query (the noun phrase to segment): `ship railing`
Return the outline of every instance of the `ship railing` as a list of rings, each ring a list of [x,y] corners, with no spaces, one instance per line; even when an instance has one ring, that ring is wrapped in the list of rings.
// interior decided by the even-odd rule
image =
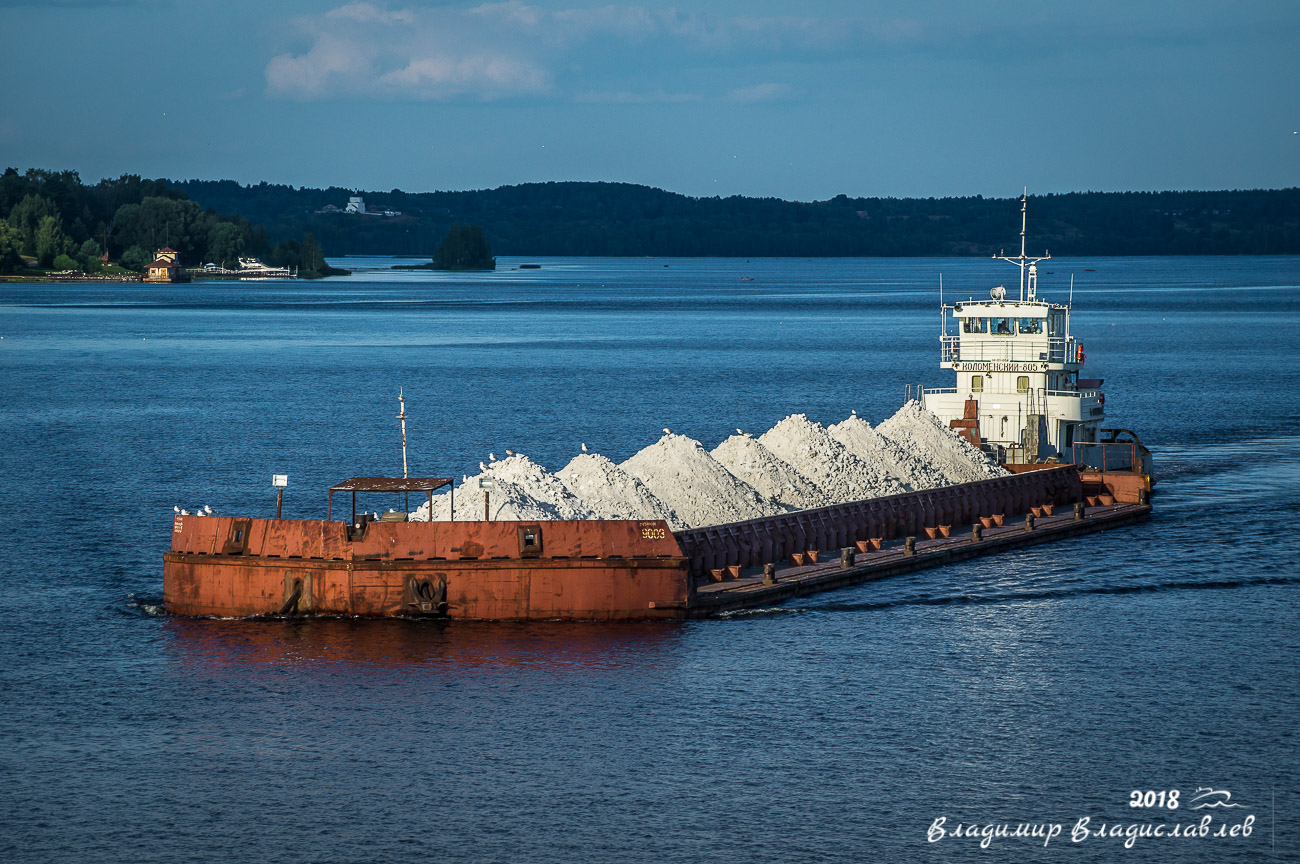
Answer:
[[[1097,390],[1047,390],[1045,394],[1049,397],[1078,398],[1083,399],[1097,399],[1101,392]]]
[[[1133,442],[1105,443],[1077,443],[1073,444],[1071,458],[1072,463],[1081,468],[1103,471],[1132,471],[1139,462],[1137,444]]]
[[[1095,390],[1048,390],[1044,391],[1040,389],[1036,393],[1050,397],[1078,398],[1083,399],[1095,399],[1099,397],[1101,391]],[[1009,396],[1016,395],[1024,395],[1029,391],[996,389],[987,386],[984,390],[972,393],[973,398],[983,395]],[[952,395],[962,392],[957,388],[923,388],[922,395]]]
[[[1078,344],[1076,339],[1056,338],[1029,341],[981,339],[967,341],[964,345],[959,335],[941,336],[941,362],[970,362],[981,361],[1062,363],[1076,362],[1078,355]]]

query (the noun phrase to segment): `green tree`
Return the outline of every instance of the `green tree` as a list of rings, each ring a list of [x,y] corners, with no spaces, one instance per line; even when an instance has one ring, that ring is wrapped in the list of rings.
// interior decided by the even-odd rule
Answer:
[[[35,254],[41,267],[50,267],[57,256],[68,251],[69,243],[58,218],[54,216],[46,216],[41,219],[35,238]]]
[[[156,196],[144,198],[139,204],[123,204],[114,215],[115,237],[125,246],[138,245],[152,254],[165,246],[170,246],[180,253],[182,264],[187,266],[202,262],[207,251],[208,226],[200,208],[191,201]]]
[[[92,239],[87,239],[80,247],[76,256],[79,261],[83,270],[88,273],[97,273],[101,267],[100,257],[102,253],[99,243]]]
[[[60,253],[52,259],[51,265],[53,269],[60,271],[76,270],[81,269],[77,261],[65,253]]]
[[[0,273],[17,271],[23,264],[21,256],[22,234],[17,228],[13,227],[5,220],[0,220]]]
[[[270,257],[270,263],[276,266],[301,269],[301,248],[299,242],[291,238],[275,246]]]
[[[215,222],[208,232],[206,260],[225,267],[234,268],[238,266],[238,259],[244,252],[245,240],[239,226],[230,222]]]
[[[140,245],[132,245],[123,254],[121,258],[122,265],[130,269],[137,271],[143,271],[153,259]]]
[[[433,262],[434,268],[448,270],[495,269],[495,260],[492,256],[491,249],[481,226],[454,223],[435,251]]]
[[[38,256],[36,237],[44,218],[58,215],[52,202],[38,195],[27,194],[11,209],[8,222],[20,232],[22,240],[22,254]]]
[[[300,253],[300,274],[309,278],[324,275],[329,268],[324,259],[323,254],[313,235],[309,233],[305,236]]]

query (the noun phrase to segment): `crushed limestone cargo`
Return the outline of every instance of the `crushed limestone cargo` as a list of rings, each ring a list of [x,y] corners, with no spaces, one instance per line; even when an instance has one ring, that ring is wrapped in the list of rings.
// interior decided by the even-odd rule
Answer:
[[[620,465],[598,453],[582,452],[555,474],[521,454],[480,464],[481,474],[464,477],[454,492],[456,521],[482,520],[485,496],[479,481],[490,478],[492,486],[487,492],[490,519],[515,521],[603,519],[663,520],[675,532],[1003,476],[1007,473],[913,401],[875,428],[855,414],[827,428],[801,414],[790,415],[757,438],[738,431],[709,452],[697,440],[670,432]],[[427,502],[411,515],[412,521],[447,521],[451,493],[434,495],[431,516]]]

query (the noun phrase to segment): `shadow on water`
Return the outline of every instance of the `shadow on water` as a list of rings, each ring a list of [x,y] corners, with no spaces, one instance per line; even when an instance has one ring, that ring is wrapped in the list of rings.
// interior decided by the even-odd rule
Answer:
[[[684,628],[680,622],[506,622],[387,619],[380,620],[329,618],[267,620],[224,620],[171,618],[164,623],[168,653],[175,662],[213,667],[292,666],[298,672],[341,665],[399,669],[415,667],[482,670],[528,668],[580,672],[631,666],[655,665],[671,660]]]

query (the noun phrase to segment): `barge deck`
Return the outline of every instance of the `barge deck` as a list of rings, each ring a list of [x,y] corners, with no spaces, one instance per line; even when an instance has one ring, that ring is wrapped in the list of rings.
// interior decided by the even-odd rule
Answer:
[[[735,577],[698,587],[686,606],[687,618],[704,618],[735,611],[770,606],[800,596],[830,590],[1018,548],[1141,522],[1150,517],[1150,504],[1116,503],[1111,505],[1081,506],[1080,513],[1070,510],[1008,523],[975,532],[974,527],[962,535],[928,539],[916,538],[910,546],[906,538],[884,543],[879,551],[871,550],[869,544],[857,544],[857,550],[832,550],[817,556],[820,561],[776,566],[766,573],[764,567],[741,568]]]

